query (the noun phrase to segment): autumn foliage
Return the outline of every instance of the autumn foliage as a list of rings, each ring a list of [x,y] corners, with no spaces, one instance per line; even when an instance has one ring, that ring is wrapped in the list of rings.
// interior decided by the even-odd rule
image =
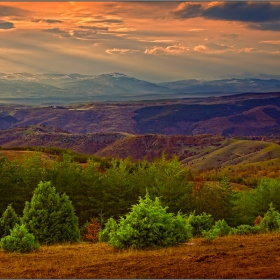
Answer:
[[[101,226],[97,218],[91,218],[91,220],[87,227],[85,236],[87,240],[92,242],[94,243],[98,242],[99,231],[100,231]]]

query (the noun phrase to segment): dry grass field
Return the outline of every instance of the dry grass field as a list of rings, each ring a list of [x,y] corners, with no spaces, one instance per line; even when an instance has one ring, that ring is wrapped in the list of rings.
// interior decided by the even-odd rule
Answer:
[[[10,150],[0,150],[0,157],[3,156],[7,157],[10,160],[14,160],[16,159],[22,162],[23,158],[34,157],[34,155],[40,155],[41,159],[44,161],[53,161],[55,157],[54,155],[46,154],[48,153],[30,151],[26,151]]]
[[[154,250],[117,250],[104,243],[90,244],[85,243],[69,245],[43,246],[36,252],[27,254],[9,253],[0,250],[0,278],[7,278],[174,278],[271,278],[280,278],[280,233],[262,234],[254,236],[233,236],[216,238],[212,243],[208,243],[202,238],[197,238],[179,246]]]

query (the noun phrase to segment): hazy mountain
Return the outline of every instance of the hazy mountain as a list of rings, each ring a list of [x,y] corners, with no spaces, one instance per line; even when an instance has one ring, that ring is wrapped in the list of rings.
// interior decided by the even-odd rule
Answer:
[[[10,74],[0,73],[0,101],[5,102],[17,103],[44,104],[48,103],[51,104],[91,101],[121,101],[144,100],[151,100],[171,98],[222,96],[250,92],[271,92],[280,90],[280,80],[276,79],[258,79],[254,78],[246,79],[223,79],[210,81],[196,80],[195,79],[158,83],[153,83],[138,79],[119,73],[112,73],[95,76],[91,75],[84,75],[76,73],[68,74],[59,73],[55,74],[50,73],[44,74],[18,73]]]
[[[130,100],[135,98],[140,99],[146,98],[150,95],[173,94],[173,91],[165,87],[131,77],[118,73],[104,74],[97,76],[74,74],[34,74],[24,73],[6,74],[0,73],[0,99],[5,99],[8,101],[24,102],[36,103],[36,101],[47,102],[53,101],[68,102],[95,100],[101,101],[110,100],[126,99]]]
[[[274,79],[261,79],[252,78],[248,79],[225,79],[209,81],[190,79],[192,80],[183,80],[171,82],[167,82],[159,83],[159,85],[167,87],[173,90],[177,93],[212,93],[210,92],[232,93],[260,92],[279,91],[280,87],[280,80]]]

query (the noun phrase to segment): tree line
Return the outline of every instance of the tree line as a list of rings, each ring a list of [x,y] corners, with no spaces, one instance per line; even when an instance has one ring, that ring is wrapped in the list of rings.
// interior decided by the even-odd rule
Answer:
[[[105,162],[97,161],[90,159],[84,167],[78,163],[69,155],[65,154],[59,159],[48,161],[42,160],[39,153],[31,157],[26,157],[21,160],[9,160],[4,157],[0,158],[0,213],[4,212],[11,203],[17,214],[22,213],[26,202],[31,200],[34,191],[40,182],[50,182],[55,188],[59,194],[65,193],[72,202],[79,222],[80,228],[92,218],[97,218],[103,228],[109,218],[117,219],[129,212],[132,206],[136,204],[140,196],[144,197],[148,190],[151,199],[159,197],[163,207],[168,206],[168,213],[176,213],[180,210],[182,214],[188,215],[194,212],[198,215],[204,213],[211,214],[214,221],[225,219],[229,226],[234,227],[243,224],[253,225],[257,216],[262,216],[268,211],[271,201],[278,212],[280,208],[280,184],[279,179],[259,179],[256,189],[249,189],[245,191],[237,191],[232,188],[231,183],[226,177],[221,177],[215,182],[207,182],[199,177],[194,177],[190,170],[183,167],[177,158],[167,159],[164,155],[152,162],[144,161],[133,162],[129,158],[122,160],[112,160]]]

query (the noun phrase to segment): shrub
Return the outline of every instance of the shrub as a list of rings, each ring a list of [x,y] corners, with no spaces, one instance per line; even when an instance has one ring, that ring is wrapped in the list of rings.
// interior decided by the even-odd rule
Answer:
[[[116,222],[113,218],[109,218],[105,225],[105,228],[101,231],[99,233],[99,241],[104,242],[109,242],[111,237],[114,235],[118,228],[118,226]]]
[[[39,244],[35,239],[35,238],[33,234],[29,233],[24,224],[20,225],[16,224],[9,235],[1,239],[0,244],[1,248],[6,251],[11,252],[15,252],[26,253],[37,249],[41,246]]]
[[[250,234],[251,226],[249,225],[240,225],[235,228],[232,228],[231,233],[231,234],[238,235],[245,235]]]
[[[132,206],[132,211],[125,216],[125,218],[122,216],[118,225],[112,218],[108,220],[104,230],[101,233],[101,240],[108,240],[109,244],[116,248],[137,248],[154,247],[154,248],[170,246],[183,242],[186,242],[191,236],[191,229],[189,225],[181,215],[179,212],[175,217],[172,213],[166,213],[167,207],[163,208],[161,205],[158,197],[156,197],[154,201],[150,199],[147,192],[145,199],[140,198],[139,204]]]
[[[220,220],[219,220],[215,222],[214,229],[216,229],[218,233],[219,231],[219,236],[224,236],[228,235],[231,229],[231,228],[224,219]]]
[[[261,226],[257,225],[252,227],[251,226],[250,232],[251,230],[251,234],[258,234],[262,232],[262,230]]]
[[[209,231],[212,227],[213,223],[213,219],[211,214],[207,214],[203,212],[201,215],[195,215],[195,211],[192,213],[191,213],[187,219],[187,221],[190,225],[192,228],[192,235],[196,237],[201,237],[203,231]]]
[[[238,235],[259,234],[262,230],[261,226],[256,226],[244,225],[240,225],[235,228],[231,228],[230,233],[231,234]]]
[[[11,205],[9,205],[3,214],[0,220],[0,238],[2,238],[10,234],[10,230],[16,225],[14,224],[20,223],[20,220]]]
[[[202,236],[209,242],[213,241],[216,238],[220,235],[220,230],[216,228],[213,227],[213,228],[207,231],[205,230],[202,231]]]
[[[26,202],[23,214],[23,222],[31,233],[33,233],[37,241],[41,244],[49,244],[71,242],[75,242],[79,240],[80,236],[78,225],[78,219],[75,214],[73,205],[66,194],[61,195],[57,194],[55,188],[51,186],[51,182],[40,182],[38,186],[34,191],[34,193],[30,203]]]
[[[260,226],[264,231],[268,231],[279,230],[280,226],[280,215],[278,211],[277,212],[273,206],[273,203],[271,203],[270,202],[268,211],[266,212],[263,219],[261,219]]]

